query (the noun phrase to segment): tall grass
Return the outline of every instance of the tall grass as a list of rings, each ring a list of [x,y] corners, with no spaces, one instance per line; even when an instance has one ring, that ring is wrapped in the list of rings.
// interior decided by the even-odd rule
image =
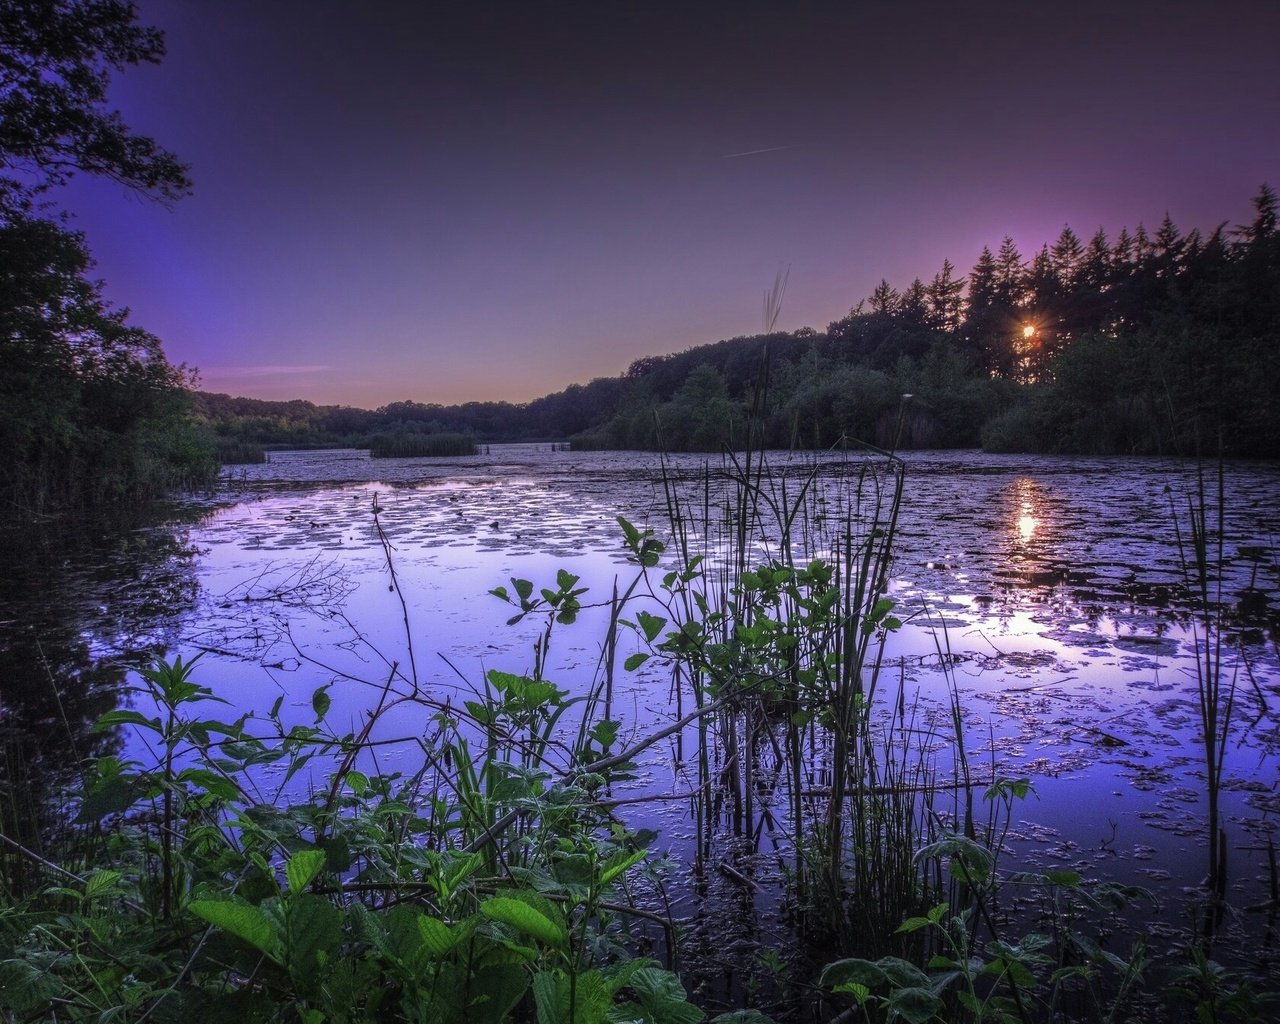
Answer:
[[[1224,655],[1227,607],[1223,592],[1225,560],[1225,469],[1220,461],[1212,494],[1207,490],[1203,471],[1198,472],[1195,491],[1187,495],[1184,509],[1173,503],[1172,516],[1185,585],[1192,599],[1191,628],[1196,651],[1195,678],[1207,806],[1206,823],[1208,862],[1206,881],[1207,910],[1204,920],[1204,941],[1209,948],[1224,914],[1227,885],[1227,838],[1220,811],[1224,761],[1231,740],[1236,703],[1237,669]]]
[[[215,436],[217,461],[222,465],[239,465],[262,464],[267,461],[266,450],[262,445],[237,439],[219,436]]]
[[[409,433],[377,434],[369,440],[370,456],[376,458],[452,457],[475,455],[477,450],[474,437],[468,434],[448,433]]]
[[[841,941],[882,942],[926,897],[925,880],[911,858],[937,819],[932,799],[940,789],[931,751],[938,740],[954,741],[919,721],[899,675],[897,692],[884,693],[885,642],[899,624],[886,590],[904,474],[901,461],[883,452],[848,453],[821,468],[811,462],[774,466],[759,452],[727,454],[720,467],[690,481],[668,471],[665,492],[678,570],[663,577],[662,596],[674,627],[663,647],[672,662],[677,707],[703,711],[692,736],[700,797],[696,804],[699,868],[705,869],[718,826],[757,844],[763,829],[787,833],[793,882],[817,930]]]

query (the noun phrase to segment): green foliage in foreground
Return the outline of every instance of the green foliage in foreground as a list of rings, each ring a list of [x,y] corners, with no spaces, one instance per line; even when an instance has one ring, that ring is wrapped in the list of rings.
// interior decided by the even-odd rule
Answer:
[[[329,698],[324,687],[313,695],[314,724],[287,726],[273,708],[263,737],[251,732],[248,718],[226,721],[204,716],[223,702],[192,679],[192,665],[179,659],[145,672],[156,715],[123,709],[104,716],[99,727],[133,726],[159,755],[151,767],[107,757],[97,760],[82,796],[79,819],[103,836],[91,869],[79,875],[57,868],[57,882],[13,903],[0,917],[0,1019],[305,1021],[566,1022],[646,1021],[691,1024],[702,1019],[674,974],[628,952],[621,934],[628,907],[611,902],[644,856],[644,839],[610,823],[572,780],[548,788],[546,776],[509,757],[519,744],[500,743],[474,762],[456,718],[441,708],[423,745],[424,767],[415,777],[360,772],[354,765],[364,735],[337,736],[326,728]],[[564,694],[552,687],[498,673],[495,697],[479,706],[494,734],[537,736],[562,709]],[[283,794],[326,758],[336,767],[308,797],[288,799]],[[281,792],[264,795],[259,788],[268,774],[280,780]]]

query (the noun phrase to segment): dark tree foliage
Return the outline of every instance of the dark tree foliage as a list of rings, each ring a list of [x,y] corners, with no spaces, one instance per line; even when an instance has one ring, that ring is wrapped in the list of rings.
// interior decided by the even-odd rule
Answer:
[[[100,285],[87,277],[91,261],[81,236],[49,221],[10,210],[0,212],[0,452],[0,493],[7,511],[42,512],[54,508],[143,499],[171,484],[199,474],[208,458],[199,442],[184,431],[186,402],[184,373],[166,362],[156,337],[127,323],[125,311],[113,309],[101,296]]]
[[[7,0],[0,4],[0,453],[0,500],[4,514],[42,512],[54,508],[137,500],[208,469],[208,450],[184,428],[185,374],[167,363],[156,338],[127,322],[127,311],[112,309],[89,274],[93,264],[83,237],[47,213],[46,193],[79,171],[105,176],[159,200],[176,198],[190,190],[185,166],[149,138],[132,133],[105,101],[111,72],[160,58],[164,50],[159,32],[135,25],[133,5],[115,0]]]
[[[155,29],[136,25],[134,5],[122,0],[6,0],[0,7],[0,166],[6,174],[0,192],[40,191],[65,182],[77,170],[104,176],[151,195],[172,200],[190,191],[187,168],[150,138],[129,131],[118,113],[107,109],[107,90],[111,73],[135,64],[159,62],[164,53],[163,36]]]
[[[1241,455],[1280,455],[1280,414],[1272,395],[1280,369],[1280,246],[1275,192],[1265,186],[1254,200],[1254,219],[1232,230],[1184,234],[1166,217],[1153,237],[1142,227],[1120,230],[1113,243],[1100,228],[1085,243],[1068,225],[1028,263],[1010,237],[982,252],[966,281],[947,260],[927,285],[919,278],[900,291],[885,280],[824,332],[805,329],[727,340],[636,361],[620,376],[576,384],[526,404],[486,403],[446,406],[399,402],[371,411],[200,395],[199,411],[219,437],[261,444],[362,444],[373,432],[468,432],[480,441],[572,439],[580,447],[705,451],[744,443],[751,414],[756,441],[775,447],[823,448],[858,439],[887,447],[969,447],[982,443],[999,450],[1192,454],[1218,450]]]

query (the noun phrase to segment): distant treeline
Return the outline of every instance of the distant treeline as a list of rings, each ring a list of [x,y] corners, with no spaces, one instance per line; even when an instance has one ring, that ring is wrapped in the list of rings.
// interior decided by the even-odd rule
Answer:
[[[477,402],[448,406],[402,401],[373,410],[198,394],[195,409],[224,446],[367,444],[373,436],[461,433],[483,442],[571,438],[576,447],[699,450],[742,445],[751,421],[758,442],[773,447],[825,448],[847,438],[900,447],[983,447],[1000,451],[1160,454],[1280,455],[1280,238],[1275,191],[1264,185],[1254,200],[1250,224],[1182,234],[1167,216],[1153,236],[1142,226],[1111,239],[1100,229],[1086,243],[1069,227],[1028,260],[1007,236],[994,253],[986,247],[966,277],[947,260],[928,284],[918,278],[900,291],[886,281],[823,332],[808,329],[721,341],[671,355],[638,359],[619,377],[594,380],[524,404]]]

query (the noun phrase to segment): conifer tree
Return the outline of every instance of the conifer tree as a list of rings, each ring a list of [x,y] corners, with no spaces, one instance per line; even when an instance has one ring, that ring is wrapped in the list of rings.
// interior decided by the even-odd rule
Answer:
[[[955,268],[949,259],[944,259],[944,264],[929,286],[928,297],[930,324],[934,329],[950,333],[959,329],[964,303],[963,295],[965,283],[963,278],[955,278]]]
[[[1023,304],[1026,298],[1026,269],[1020,253],[1011,236],[1005,236],[1001,244],[996,262],[996,273],[995,286],[998,303],[1006,309],[1011,310]]]

